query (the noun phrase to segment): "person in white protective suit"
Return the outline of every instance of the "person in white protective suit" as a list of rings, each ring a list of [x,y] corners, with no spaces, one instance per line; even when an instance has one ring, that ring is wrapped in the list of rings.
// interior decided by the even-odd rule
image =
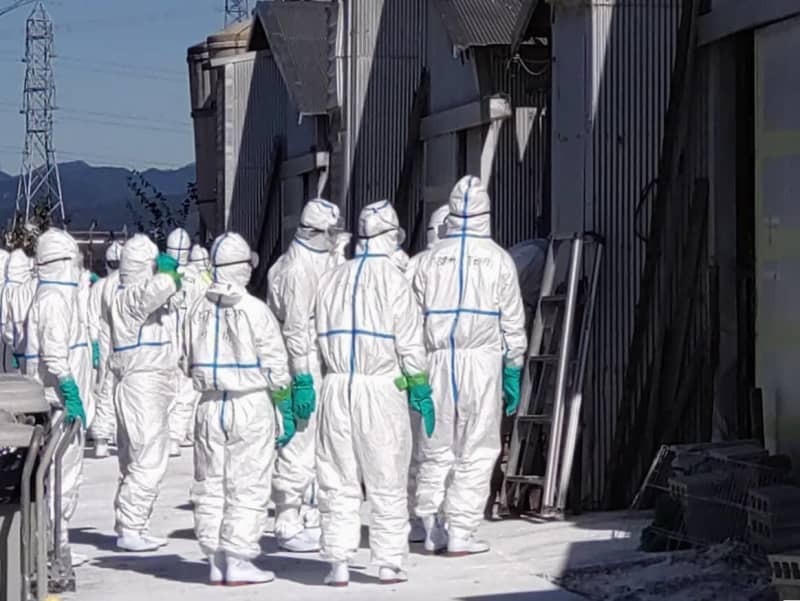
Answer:
[[[2,291],[3,305],[2,329],[3,340],[13,357],[12,363],[15,369],[21,371],[25,352],[25,323],[32,300],[36,290],[37,283],[33,274],[33,261],[20,249],[16,249],[11,254],[6,269],[6,286]]]
[[[366,206],[361,212],[355,258],[322,276],[316,300],[315,322],[326,374],[322,385],[318,419],[317,474],[319,483],[323,557],[333,564],[325,583],[335,586],[346,586],[349,580],[348,564],[354,557],[361,541],[359,511],[362,499],[362,478],[371,507],[370,549],[382,583],[397,583],[408,579],[403,569],[408,550],[408,513],[406,491],[411,445],[408,405],[424,415],[427,434],[433,433],[434,415],[427,375],[427,359],[423,340],[422,315],[408,283],[390,258],[404,238],[396,212],[387,200]]]
[[[519,401],[520,375],[526,348],[525,318],[516,269],[511,256],[491,240],[491,208],[489,196],[478,178],[468,176],[459,181],[451,194],[445,239],[438,242],[419,263],[413,284],[426,316],[425,333],[431,364],[431,377],[438,421],[435,436],[420,439],[423,459],[418,472],[416,514],[423,519],[426,531],[426,551],[438,551],[446,548],[449,554],[456,556],[488,551],[488,545],[475,538],[489,494],[492,471],[501,449],[500,424],[504,397],[506,413],[513,414]],[[443,509],[446,522],[446,533],[436,518]]]
[[[205,247],[198,244],[194,244],[191,249],[189,261],[200,274],[206,284],[210,284],[212,280],[210,272],[210,256],[209,252]]]
[[[6,291],[10,283],[7,274],[7,266],[9,259],[9,252],[4,249],[0,249],[0,276],[2,276],[2,281],[0,281],[0,328],[4,328],[8,319],[7,314],[7,308]],[[13,349],[2,339],[2,350],[1,365],[3,373],[13,373],[17,371],[14,366]]]
[[[168,413],[175,394],[175,352],[173,348],[174,325],[167,304],[182,284],[177,263],[171,256],[159,255],[156,245],[142,234],[137,234],[124,244],[120,266],[120,286],[111,305],[111,331],[112,353],[108,364],[116,379],[114,400],[117,420],[117,446],[121,477],[115,501],[115,525],[118,548],[131,551],[151,551],[164,545],[167,541],[149,534],[149,522],[162,480],[167,470],[169,439]]]
[[[111,352],[111,337],[110,308],[113,297],[119,286],[119,269],[123,245],[118,241],[113,241],[105,251],[106,276],[100,279],[92,286],[89,302],[89,320],[97,337],[97,371],[94,386],[95,416],[90,428],[90,434],[94,441],[94,457],[99,458],[108,457],[108,444],[116,438],[116,420],[113,396],[114,382],[113,375],[108,368],[108,364]]]
[[[179,265],[178,269],[182,279],[182,289],[171,299],[171,308],[175,329],[173,339],[174,343],[176,372],[176,393],[169,417],[170,443],[170,456],[175,457],[180,456],[182,446],[189,447],[193,446],[192,435],[192,420],[200,395],[194,388],[191,381],[178,366],[179,358],[178,352],[182,347],[182,331],[188,310],[203,294],[208,285],[208,281],[203,279],[199,270],[189,261],[192,244],[189,234],[181,227],[171,232],[167,239],[167,254],[175,259]]]
[[[319,279],[335,262],[336,240],[341,227],[339,208],[325,200],[313,199],[306,204],[302,212],[299,227],[290,246],[268,272],[268,304],[279,321],[287,348],[294,387],[294,409],[297,431],[291,443],[279,449],[273,481],[273,499],[276,505],[275,533],[279,547],[292,552],[318,552],[320,538],[319,517],[313,492],[315,471],[315,449],[317,422],[315,409],[322,378],[316,333],[313,327],[312,318]]]
[[[411,516],[409,542],[416,543],[424,543],[426,536],[424,526],[421,519],[415,516],[416,494],[416,488],[417,476],[422,457],[420,445],[421,428],[422,424],[419,416],[412,411],[411,415],[412,433],[412,456],[409,468],[408,489],[409,515]],[[405,270],[405,276],[412,285],[417,268],[420,263],[429,253],[434,244],[445,236],[445,222],[449,212],[448,204],[444,204],[432,213],[427,230],[427,248],[411,257]]]
[[[257,568],[251,561],[261,553],[260,542],[270,497],[270,480],[274,462],[276,429],[274,403],[285,417],[291,418],[291,380],[286,352],[277,321],[265,303],[250,295],[246,289],[256,262],[245,240],[236,233],[225,233],[215,241],[211,252],[214,281],[189,314],[184,329],[184,362],[201,397],[195,420],[195,471],[192,495],[197,539],[210,564],[210,584],[239,585],[265,583],[274,579],[274,574]],[[291,435],[290,426],[285,433],[287,442]]]
[[[74,239],[62,230],[51,228],[42,234],[37,241],[36,256],[39,277],[38,286],[28,313],[25,338],[24,373],[43,385],[45,397],[53,408],[53,429],[65,433],[77,419],[87,424],[87,418],[82,399],[87,398],[92,366],[87,359],[89,347],[84,324],[80,321],[78,247]],[[68,445],[62,460],[61,521],[61,540],[57,544],[68,545],[67,525],[76,510],[83,461],[83,428],[79,428],[76,436]],[[71,560],[75,566],[86,559],[74,553]]]

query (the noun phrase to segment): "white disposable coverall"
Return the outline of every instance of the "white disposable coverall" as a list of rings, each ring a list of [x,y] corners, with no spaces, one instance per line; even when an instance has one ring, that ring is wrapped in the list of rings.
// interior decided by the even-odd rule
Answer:
[[[335,262],[326,232],[339,220],[339,208],[325,200],[315,199],[307,203],[301,215],[301,225],[288,249],[268,272],[268,304],[280,323],[287,349],[292,377],[310,373],[314,380],[314,388],[319,402],[322,377],[317,339],[312,320],[315,299],[320,278]],[[304,529],[304,522],[300,515],[304,497],[312,507],[316,504],[311,495],[315,472],[315,445],[317,425],[317,411],[306,421],[297,420],[297,432],[289,444],[279,450],[273,481],[273,499],[276,505],[276,536],[281,540],[291,539]],[[309,519],[308,526],[318,527],[318,514],[306,512]]]
[[[444,204],[432,213],[427,230],[427,248],[410,258],[405,273],[406,278],[412,286],[414,277],[420,263],[429,253],[434,244],[444,236],[445,221],[449,213],[449,206]],[[409,467],[408,490],[409,513],[413,518],[415,514],[418,469],[422,461],[422,452],[419,441],[422,430],[422,419],[418,413],[411,411],[410,416],[412,428],[412,453],[411,462]]]
[[[153,274],[158,248],[145,236],[137,233],[124,246],[120,268],[120,286],[111,304],[112,350],[109,367],[117,381],[114,398],[118,427],[118,455],[121,477],[116,499],[116,531],[121,535],[125,531],[143,534],[148,530],[151,513],[167,468],[169,436],[168,427],[168,409],[174,398],[175,354],[172,348],[174,327],[165,304],[176,291],[176,284],[168,274]]]
[[[184,359],[195,386],[202,394],[195,420],[195,472],[192,492],[196,534],[201,547],[208,556],[220,551],[239,559],[248,560],[260,554],[259,541],[264,529],[270,495],[270,479],[274,461],[275,433],[275,413],[269,393],[286,388],[291,384],[286,353],[277,321],[265,303],[248,294],[245,287],[251,277],[250,250],[243,238],[230,232],[218,238],[212,250],[212,265],[215,281],[190,311],[184,329]]]
[[[28,314],[25,339],[25,374],[43,384],[45,397],[55,409],[63,409],[63,398],[59,389],[59,379],[71,377],[77,382],[82,401],[88,396],[88,385],[91,374],[91,364],[85,360],[89,345],[79,317],[78,283],[79,271],[76,261],[78,246],[72,237],[62,230],[51,228],[41,235],[37,243],[36,256],[39,278],[39,283]],[[77,438],[70,443],[62,459],[62,544],[67,542],[67,524],[76,510],[83,462],[83,430],[81,429]],[[62,432],[67,428],[62,424]]]
[[[2,331],[3,341],[7,348],[7,354],[16,356],[21,369],[25,350],[25,322],[36,287],[33,277],[31,259],[20,249],[12,251],[6,267],[6,280],[5,285],[0,294],[2,301],[0,322],[2,322]]]
[[[7,264],[9,260],[9,252],[0,248],[0,273],[3,279],[0,283],[0,328],[4,330],[8,319],[7,289],[10,283],[7,273]],[[0,367],[2,368],[3,373],[15,373],[12,360],[13,350],[3,338],[2,343],[2,354]]]
[[[174,401],[169,412],[169,422],[170,440],[178,444],[183,443],[191,433],[193,417],[200,395],[195,389],[190,378],[181,370],[178,364],[180,358],[179,353],[183,345],[182,337],[184,324],[188,310],[203,294],[208,285],[208,281],[203,279],[199,270],[189,261],[192,244],[189,234],[184,229],[179,228],[170,233],[167,239],[167,253],[179,262],[178,270],[182,277],[182,287],[171,299],[170,308],[174,325],[173,339],[174,361],[176,368],[175,388],[176,386]]]
[[[362,477],[372,512],[369,534],[373,561],[380,567],[402,569],[408,549],[408,513],[406,496],[407,476],[411,450],[411,437],[407,394],[396,387],[394,380],[403,374],[414,375],[427,372],[427,360],[423,342],[421,312],[408,283],[390,259],[399,242],[397,215],[387,200],[366,206],[360,215],[359,240],[354,259],[327,273],[322,278],[316,302],[316,324],[321,352],[326,370],[319,407],[319,430],[317,452],[317,476],[319,481],[323,557],[333,562],[351,561],[359,547],[360,533],[359,510],[362,498],[361,483]]]
[[[424,460],[419,470],[416,514],[421,517],[436,515],[444,505],[450,537],[464,540],[473,537],[482,519],[494,464],[500,452],[500,423],[503,403],[502,374],[504,365],[522,368],[526,344],[523,306],[515,267],[510,255],[491,240],[489,196],[477,177],[465,177],[457,183],[451,195],[446,237],[435,245],[421,262],[415,276],[414,286],[425,313],[425,336],[431,363],[430,375],[436,409],[436,427],[433,437],[420,439]],[[452,480],[445,493],[446,481],[452,469]]]
[[[96,282],[91,288],[89,307],[89,320],[94,326],[100,350],[100,358],[94,385],[95,416],[90,429],[92,437],[96,440],[114,440],[116,432],[116,420],[113,397],[114,377],[108,366],[111,353],[111,332],[110,313],[111,303],[119,287],[119,270],[113,268],[111,264],[120,265],[123,245],[115,240],[108,247],[105,254],[107,275]]]

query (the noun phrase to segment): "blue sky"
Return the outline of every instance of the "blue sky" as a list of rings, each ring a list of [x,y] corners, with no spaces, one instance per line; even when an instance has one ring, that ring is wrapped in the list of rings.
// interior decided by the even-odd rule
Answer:
[[[193,142],[190,118],[186,60],[186,49],[224,26],[224,0],[50,0],[46,4],[56,26],[55,34],[57,103],[62,109],[56,113],[55,142],[59,161],[82,160],[94,165],[111,165],[142,169],[177,167],[193,161]],[[19,113],[22,92],[25,19],[32,9],[32,4],[0,17],[0,170],[18,174],[24,133],[23,117]],[[13,0],[0,0],[0,9],[10,5]]]

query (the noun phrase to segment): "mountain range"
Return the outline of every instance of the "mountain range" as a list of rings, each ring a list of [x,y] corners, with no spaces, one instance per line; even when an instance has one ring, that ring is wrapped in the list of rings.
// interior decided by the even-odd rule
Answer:
[[[137,220],[127,205],[128,201],[138,210],[140,205],[128,186],[128,178],[133,172],[126,168],[93,166],[81,161],[59,163],[59,170],[66,213],[72,230],[87,230],[92,220],[97,220],[97,231],[120,230],[126,224],[130,232],[136,231]],[[177,208],[187,196],[187,185],[196,180],[194,163],[175,170],[149,169],[141,172],[142,176],[164,196],[171,208]],[[0,225],[6,224],[13,216],[19,178],[0,171]],[[197,207],[192,207],[187,226],[192,234],[197,227]],[[141,215],[147,217],[147,213],[142,210]]]

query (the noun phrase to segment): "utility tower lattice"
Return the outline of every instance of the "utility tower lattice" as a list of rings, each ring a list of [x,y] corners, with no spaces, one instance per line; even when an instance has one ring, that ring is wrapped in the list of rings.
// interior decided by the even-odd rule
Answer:
[[[16,207],[18,217],[24,205],[24,222],[28,223],[35,207],[42,205],[47,207],[54,222],[63,224],[65,219],[63,197],[53,141],[53,112],[55,108],[55,83],[52,66],[54,42],[54,29],[52,21],[43,4],[39,1],[26,22],[26,49],[25,58],[26,68],[23,95],[23,112],[25,116],[26,130]]]
[[[225,25],[227,26],[233,23],[244,21],[250,17],[249,7],[248,6],[248,0],[225,0]]]

